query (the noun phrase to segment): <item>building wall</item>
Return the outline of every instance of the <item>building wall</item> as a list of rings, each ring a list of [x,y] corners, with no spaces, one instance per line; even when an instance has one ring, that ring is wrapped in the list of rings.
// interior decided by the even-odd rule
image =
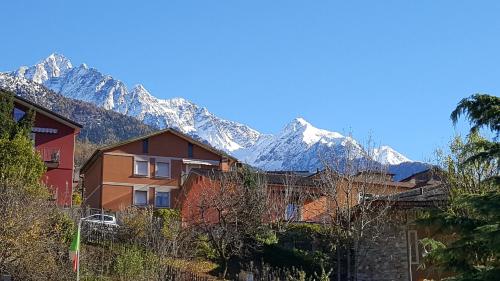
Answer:
[[[105,150],[100,157],[102,161],[102,179],[97,179],[102,185],[102,200],[99,204],[99,207],[107,210],[116,211],[123,209],[133,204],[134,189],[149,187],[149,204],[154,206],[155,200],[155,192],[160,191],[170,191],[170,207],[177,207],[178,198],[180,193],[180,187],[187,171],[189,166],[183,163],[184,159],[217,161],[220,165],[202,166],[206,167],[220,169],[222,167],[223,157],[195,144],[192,147],[192,157],[189,157],[188,151],[189,141],[170,132],[166,132],[159,135],[149,137],[147,152],[143,147],[143,139],[117,147]],[[139,176],[134,174],[134,161],[135,157],[149,160],[149,172],[148,176]],[[155,176],[155,166],[158,159],[170,162],[170,178],[159,178]],[[92,167],[99,164],[95,163],[86,169],[90,172]],[[89,172],[84,172],[86,179]],[[90,201],[93,205],[98,202]]]
[[[112,185],[104,184],[102,188],[102,205],[104,209],[114,211],[121,210],[133,204],[133,186],[126,186]]]
[[[303,204],[302,209],[302,221],[311,222],[322,222],[326,219],[325,215],[327,210],[328,202],[327,204],[327,199],[324,195],[318,198],[306,200]]]
[[[197,223],[201,218],[200,210],[199,206],[203,197],[209,195],[208,193],[215,194],[217,192],[213,187],[217,187],[217,184],[211,181],[209,178],[198,175],[191,175],[185,185],[183,189],[179,191],[177,206],[180,208],[182,221],[187,224],[193,223]],[[217,222],[217,217],[214,212],[209,210],[207,215],[205,217],[206,221]]]
[[[57,205],[62,206],[71,206],[72,198],[72,192],[74,161],[74,150],[75,138],[79,131],[60,122],[42,113],[37,111],[35,117],[34,127],[56,129],[58,133],[44,133],[38,132],[34,133],[35,139],[35,147],[42,155],[44,151],[59,150],[59,162],[57,167],[47,167],[47,170],[41,180],[50,188],[54,195]],[[14,107],[27,111],[28,109],[20,104],[16,103]]]
[[[367,239],[360,242],[359,250],[356,256],[356,260],[357,280],[362,281],[377,281],[410,280],[409,267],[408,252],[407,229],[405,219],[398,214],[393,216],[387,223],[381,231],[383,232],[378,239],[371,239],[369,234]]]
[[[182,169],[182,161],[177,159],[170,159],[171,171],[171,178],[166,179],[164,178],[155,178],[155,156],[161,156],[156,154],[142,155],[149,158],[149,177],[138,176],[134,175],[134,155],[126,154],[122,155],[108,154],[111,152],[105,152],[103,156],[104,165],[103,174],[103,182],[114,182],[136,184],[162,185],[175,186],[179,186]]]
[[[101,190],[102,182],[102,157],[99,157],[85,172],[83,181],[84,195],[84,200],[83,204],[91,208],[101,208],[101,198],[102,188]]]
[[[365,240],[361,241],[360,245],[360,249],[356,256],[357,264],[357,276],[359,281],[409,280],[413,281],[434,280],[442,280],[443,278],[450,277],[451,273],[444,273],[428,265],[422,268],[424,250],[419,240],[425,237],[432,237],[445,242],[449,237],[438,235],[435,228],[427,226],[421,226],[415,223],[420,208],[399,208],[391,209],[385,223],[377,229],[381,232],[378,239],[372,239],[370,235],[367,235]]]

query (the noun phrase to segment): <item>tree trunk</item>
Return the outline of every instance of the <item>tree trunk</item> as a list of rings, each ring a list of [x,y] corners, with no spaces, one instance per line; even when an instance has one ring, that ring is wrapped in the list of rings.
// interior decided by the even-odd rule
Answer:
[[[228,266],[228,261],[226,258],[224,261],[224,267],[222,275],[222,279],[225,279],[227,274]]]
[[[347,263],[347,280],[350,281],[354,281],[352,280],[351,269],[351,248],[350,241],[347,246],[347,253],[346,257]]]
[[[337,256],[337,281],[342,281],[341,278],[341,255],[340,248],[337,244],[337,249],[336,248]],[[339,244],[338,242],[336,243]]]

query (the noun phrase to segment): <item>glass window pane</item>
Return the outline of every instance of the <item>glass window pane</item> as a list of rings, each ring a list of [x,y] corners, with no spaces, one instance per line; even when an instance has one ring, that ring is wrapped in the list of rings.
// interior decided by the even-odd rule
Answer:
[[[290,203],[292,204],[288,204],[286,210],[286,220],[299,220],[299,216],[298,218],[299,212],[298,207],[296,204]]]
[[[24,118],[25,112],[20,109],[16,108],[14,108],[13,115],[14,119],[16,122],[20,120],[23,116]]]
[[[170,173],[169,169],[170,171],[169,163],[160,162],[156,162],[156,176],[165,177],[169,177]]]
[[[144,191],[136,190],[134,196],[134,204],[137,205],[147,205],[147,191]]]
[[[156,192],[156,207],[170,207],[170,192]]]
[[[138,175],[142,175],[147,176],[148,174],[148,162],[146,161],[142,161],[136,160],[135,163],[135,174]]]

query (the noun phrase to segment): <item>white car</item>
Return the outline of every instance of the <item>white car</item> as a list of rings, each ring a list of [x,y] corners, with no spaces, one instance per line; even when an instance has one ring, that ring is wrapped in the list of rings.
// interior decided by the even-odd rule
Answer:
[[[118,226],[116,218],[114,216],[102,214],[95,214],[81,219],[83,221],[96,224],[102,224],[108,226]]]

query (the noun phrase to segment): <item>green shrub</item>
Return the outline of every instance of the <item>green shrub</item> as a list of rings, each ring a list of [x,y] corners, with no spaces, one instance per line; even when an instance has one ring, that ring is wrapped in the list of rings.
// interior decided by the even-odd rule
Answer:
[[[218,256],[215,249],[212,247],[206,235],[200,235],[197,240],[196,243],[196,256],[202,258],[208,259],[214,261],[212,260],[216,260]]]
[[[176,209],[158,209],[154,211],[154,216],[161,219],[162,223],[162,232],[165,238],[169,240],[173,240],[177,235],[180,231],[181,224],[180,223],[181,220],[180,211]]]
[[[114,269],[117,275],[122,279],[131,280],[135,277],[141,276],[144,270],[144,258],[142,252],[138,248],[134,247],[125,247],[117,254],[115,262]]]
[[[82,201],[82,197],[80,193],[78,192],[73,192],[72,197],[72,205],[75,206],[79,206],[81,205],[83,200]]]
[[[270,245],[277,244],[278,242],[278,238],[275,232],[271,230],[268,230],[261,233],[258,233],[255,238],[256,241],[264,245]]]

